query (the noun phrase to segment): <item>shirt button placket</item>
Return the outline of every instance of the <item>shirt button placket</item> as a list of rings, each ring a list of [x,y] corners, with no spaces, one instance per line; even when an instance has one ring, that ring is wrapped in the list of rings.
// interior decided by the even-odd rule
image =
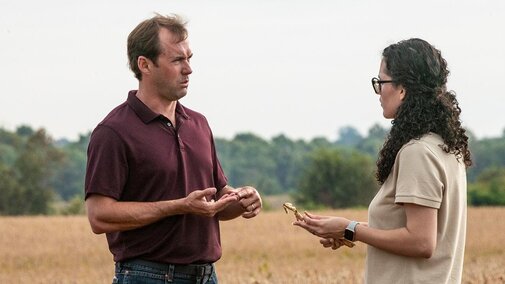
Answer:
[[[182,140],[179,134],[177,132],[177,137],[180,150],[183,151],[184,149],[184,145]]]

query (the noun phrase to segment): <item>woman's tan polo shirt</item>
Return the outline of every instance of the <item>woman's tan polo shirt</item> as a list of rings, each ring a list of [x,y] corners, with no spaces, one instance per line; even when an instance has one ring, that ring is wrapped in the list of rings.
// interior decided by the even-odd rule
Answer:
[[[467,199],[466,168],[461,157],[458,161],[455,155],[446,153],[440,146],[443,142],[440,136],[430,133],[417,140],[412,140],[403,146],[398,153],[391,173],[369,206],[369,227],[385,230],[406,227],[406,216],[402,203],[411,203],[438,209],[437,228],[437,245],[434,253],[430,259],[399,256],[368,245],[365,274],[365,283],[460,283],[462,274],[466,231]]]

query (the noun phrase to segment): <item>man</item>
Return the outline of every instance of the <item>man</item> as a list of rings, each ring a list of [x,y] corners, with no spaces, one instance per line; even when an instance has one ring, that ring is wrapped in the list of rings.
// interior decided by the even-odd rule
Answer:
[[[178,101],[186,95],[191,72],[190,61],[192,54],[188,44],[185,23],[177,16],[164,16],[158,15],[139,24],[128,36],[128,54],[130,67],[139,81],[138,91],[130,91],[126,102],[115,108],[93,131],[88,148],[88,159],[85,186],[85,197],[88,216],[93,232],[97,234],[105,233],[116,264],[115,283],[217,283],[216,276],[213,263],[221,257],[219,230],[219,220],[229,220],[237,217],[252,218],[259,214],[263,203],[256,189],[248,186],[236,189],[229,187],[217,156],[211,130],[204,116],[183,106]]]

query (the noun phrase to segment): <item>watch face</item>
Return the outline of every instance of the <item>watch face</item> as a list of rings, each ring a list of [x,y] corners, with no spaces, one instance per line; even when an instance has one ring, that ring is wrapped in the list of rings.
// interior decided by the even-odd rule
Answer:
[[[354,237],[354,233],[351,231],[347,229],[345,229],[344,236],[344,238],[350,241],[353,241]]]

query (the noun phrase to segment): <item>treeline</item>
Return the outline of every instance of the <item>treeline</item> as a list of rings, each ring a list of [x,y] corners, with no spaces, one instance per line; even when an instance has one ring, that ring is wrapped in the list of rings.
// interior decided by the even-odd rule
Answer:
[[[367,136],[362,136],[354,127],[346,127],[339,130],[339,138],[335,142],[324,138],[315,138],[310,141],[292,140],[282,134],[267,140],[251,133],[238,134],[231,140],[216,138],[216,145],[220,160],[232,186],[253,185],[265,195],[290,194],[296,202],[306,208],[322,206],[336,208],[367,205],[378,189],[374,176],[377,154],[389,129],[374,124],[368,131]],[[14,132],[0,128],[0,215],[50,214],[74,214],[83,212],[83,193],[87,146],[89,141],[89,133],[81,136],[75,141],[61,140],[55,141],[42,129],[35,130],[28,126],[20,126]],[[468,170],[468,199],[470,205],[505,205],[505,130],[502,137],[495,138],[477,139],[470,133],[470,144],[475,165]]]
[[[0,214],[7,215],[46,214],[71,214],[83,212],[82,197],[86,160],[86,150],[90,135],[81,135],[78,141],[71,142],[65,141],[56,142],[48,135],[44,129],[34,130],[28,126],[19,126],[14,133],[0,128]],[[66,204],[61,208],[55,205]]]

